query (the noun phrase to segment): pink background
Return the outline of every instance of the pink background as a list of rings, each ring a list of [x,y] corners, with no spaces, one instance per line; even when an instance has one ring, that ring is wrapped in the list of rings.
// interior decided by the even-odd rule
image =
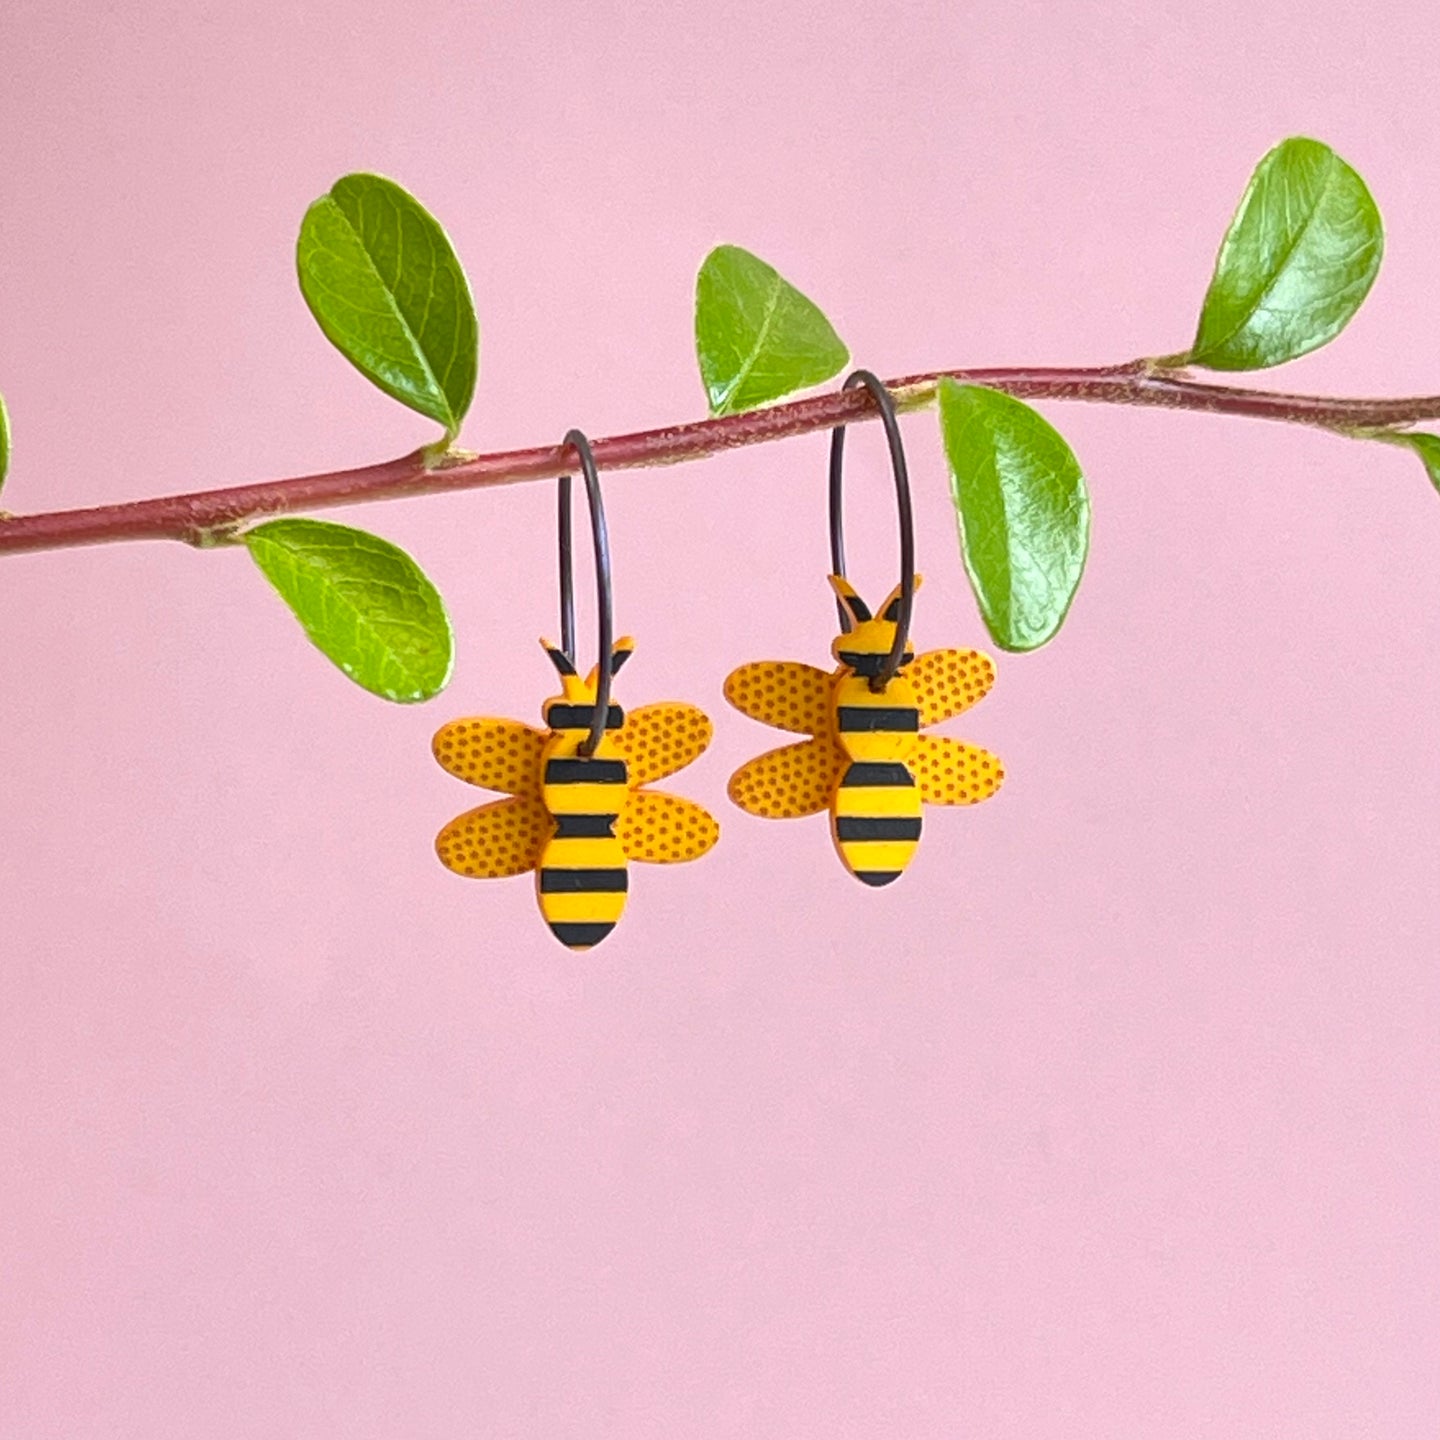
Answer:
[[[716,746],[675,784],[723,817],[722,848],[702,864],[640,873],[621,930],[589,959],[567,955],[542,928],[528,882],[464,884],[435,862],[433,832],[477,797],[432,765],[429,734],[456,713],[536,714],[553,681],[534,637],[554,627],[550,485],[338,513],[407,544],[443,586],[460,632],[453,689],[428,708],[391,708],[354,689],[312,652],[242,554],[140,544],[0,561],[0,1437],[20,1439],[856,1437],[1432,1437],[1440,1426],[1437,955],[1440,951],[1440,504],[1411,457],[1258,423],[1052,406],[1091,477],[1097,519],[1087,581],[1059,644],[1002,664],[993,697],[952,730],[1000,752],[1012,778],[992,805],[936,815],[905,882],[872,894],[841,873],[820,821],[767,825],[727,807],[726,775],[777,737],[723,707],[720,679],[743,659],[824,656],[834,615],[824,588],[823,437],[608,482],[621,625],[640,640],[621,698],[698,700],[718,719]],[[1255,159],[1286,133],[1324,137],[1369,178],[1389,222],[1391,249],[1371,302],[1343,340],[1273,383],[1359,394],[1440,389],[1440,177],[1429,10],[1307,3],[656,5],[7,3],[0,27],[0,378],[16,427],[10,509],[63,507],[383,459],[430,436],[328,351],[293,283],[293,238],[306,204],[351,168],[393,174],[442,216],[470,270],[485,333],[480,392],[465,440],[484,449],[659,425],[702,412],[690,337],[693,270],[712,243],[734,240],[768,257],[827,308],[860,361],[887,375],[943,363],[1108,362],[1185,345],[1224,223]],[[955,547],[933,415],[907,421],[921,527],[920,644],[981,641]],[[854,577],[868,591],[892,584],[893,540],[878,433],[854,437]]]

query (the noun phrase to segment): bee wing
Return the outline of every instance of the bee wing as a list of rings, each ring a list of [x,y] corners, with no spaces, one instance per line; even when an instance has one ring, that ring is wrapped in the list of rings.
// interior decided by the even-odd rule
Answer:
[[[921,653],[904,672],[915,691],[921,728],[928,727],[965,711],[981,700],[993,685],[995,674],[993,663],[988,656],[973,650],[943,649]]]
[[[727,677],[724,688],[726,699],[742,713],[773,727],[796,733],[818,735],[829,729],[829,699],[834,676],[829,672],[801,662],[753,662],[739,667]]]
[[[995,794],[1004,779],[1003,765],[997,757],[987,751],[951,737],[921,735],[909,760],[924,802],[936,805],[962,805],[979,803]]]
[[[707,716],[695,706],[677,702],[664,702],[640,707],[627,712],[624,724],[613,740],[627,761],[629,769],[628,782],[632,788],[647,784],[674,773],[689,764],[707,748],[713,735],[713,725]]]
[[[699,858],[713,847],[719,836],[718,822],[700,805],[687,799],[660,791],[631,791],[615,829],[629,860],[651,863],[679,863]]]
[[[441,830],[436,840],[436,851],[443,864],[455,873],[469,877],[500,878],[522,874],[535,868],[554,824],[542,802],[535,797],[509,797],[474,809],[457,817]]]
[[[438,763],[451,774],[473,785],[511,795],[538,795],[540,760],[546,737],[544,733],[518,721],[469,717],[448,722],[433,736],[432,749]]]
[[[828,807],[843,758],[840,751],[829,738],[822,736],[769,751],[746,763],[731,778],[727,791],[733,802],[748,813],[765,818],[791,818],[814,814]]]

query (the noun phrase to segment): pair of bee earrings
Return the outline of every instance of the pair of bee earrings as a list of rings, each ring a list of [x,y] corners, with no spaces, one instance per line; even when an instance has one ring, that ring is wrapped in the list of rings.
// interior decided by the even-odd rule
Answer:
[[[467,717],[443,725],[432,742],[439,765],[463,781],[506,796],[456,817],[436,838],[441,863],[462,876],[497,878],[535,872],[539,910],[557,939],[574,950],[590,949],[612,931],[627,901],[630,863],[681,863],[705,855],[718,840],[719,824],[700,804],[649,786],[688,766],[708,746],[714,730],[707,716],[689,703],[663,702],[625,711],[611,699],[612,680],[633,652],[632,638],[614,639],[608,542],[596,467],[585,435],[572,429],[564,443],[578,453],[587,489],[596,563],[600,661],[583,680],[576,669],[570,477],[559,480],[561,643],[541,642],[560,676],[562,693],[542,705],[543,730],[512,720]],[[893,400],[870,371],[856,371],[844,385],[866,387],[884,419],[896,484],[901,534],[901,582],[874,614],[845,579],[842,510],[843,424],[832,432],[830,463],[831,584],[837,599],[841,632],[832,645],[833,671],[793,661],[743,664],[726,679],[724,695],[735,708],[767,725],[808,737],[758,756],[730,779],[729,796],[744,811],[763,818],[794,818],[829,811],[834,844],[845,866],[863,883],[880,887],[900,877],[919,843],[923,805],[972,805],[993,796],[1004,776],[999,760],[975,745],[920,732],[971,707],[987,693],[995,677],[991,659],[973,650],[943,649],[915,655],[908,638],[915,589],[913,526],[906,467]]]

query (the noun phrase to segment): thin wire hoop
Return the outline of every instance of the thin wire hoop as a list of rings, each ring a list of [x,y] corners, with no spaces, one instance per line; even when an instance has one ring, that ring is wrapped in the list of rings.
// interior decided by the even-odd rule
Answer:
[[[596,578],[599,656],[594,715],[588,736],[578,749],[581,756],[592,756],[606,728],[613,675],[613,599],[611,565],[607,529],[598,473],[588,439],[579,429],[572,429],[566,434],[562,448],[573,448],[578,454],[585,484],[591,522]],[[558,481],[558,541],[561,650],[578,672],[576,652],[571,476],[566,474]]]
[[[842,388],[845,392],[863,385],[875,402],[885,428],[895,483],[900,541],[900,593],[894,642],[878,674],[870,679],[870,690],[882,691],[898,671],[908,642],[915,588],[913,514],[907,468],[894,400],[881,382],[870,370],[858,369],[848,376]],[[846,425],[841,423],[832,430],[829,465],[829,523],[832,574],[845,579],[845,555],[843,509],[843,460]],[[852,624],[843,604],[838,606],[842,630],[848,632]]]

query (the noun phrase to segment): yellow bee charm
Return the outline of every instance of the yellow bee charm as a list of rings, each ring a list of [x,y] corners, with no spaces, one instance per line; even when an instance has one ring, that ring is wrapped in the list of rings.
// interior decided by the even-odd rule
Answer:
[[[916,655],[907,644],[893,677],[878,690],[873,688],[896,641],[902,587],[891,593],[876,618],[844,578],[830,576],[848,624],[831,648],[838,667],[832,672],[798,662],[758,662],[741,666],[726,679],[725,696],[737,709],[767,725],[812,737],[765,753],[741,767],[730,780],[729,796],[743,811],[766,818],[802,817],[829,808],[833,840],[844,864],[860,881],[876,887],[896,881],[914,854],[922,830],[922,805],[976,804],[995,794],[1005,776],[1000,761],[986,751],[953,738],[919,732],[976,705],[993,685],[994,667],[989,657],[972,650],[944,649]]]
[[[703,807],[685,798],[642,788],[685,767],[704,751],[712,738],[711,721],[696,707],[681,703],[655,703],[627,713],[609,702],[601,736],[590,754],[582,753],[596,719],[598,666],[582,681],[565,651],[542,641],[561,678],[564,693],[544,703],[542,713],[548,732],[506,719],[469,718],[448,722],[434,736],[433,751],[440,765],[461,780],[508,796],[462,814],[444,828],[435,840],[439,859],[462,876],[496,878],[535,872],[539,907],[554,936],[571,949],[588,950],[610,934],[621,914],[628,894],[628,862],[679,863],[699,858],[717,843],[718,823]],[[613,645],[610,673],[615,675],[634,649],[628,636]]]

